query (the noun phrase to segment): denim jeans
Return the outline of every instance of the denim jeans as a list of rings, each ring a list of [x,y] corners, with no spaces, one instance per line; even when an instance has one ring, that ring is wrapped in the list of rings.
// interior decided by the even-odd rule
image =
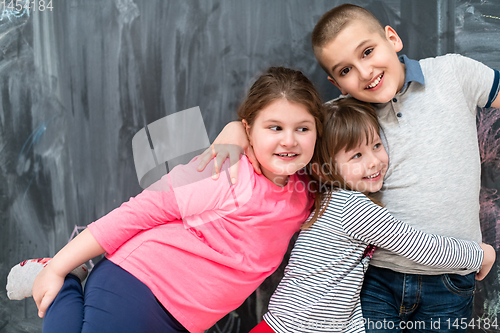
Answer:
[[[367,333],[378,332],[466,332],[472,311],[473,299],[475,288],[475,272],[464,276],[452,274],[434,275],[418,275],[398,273],[391,270],[370,266],[366,272],[361,293],[361,300],[363,315],[366,321],[365,325]]]

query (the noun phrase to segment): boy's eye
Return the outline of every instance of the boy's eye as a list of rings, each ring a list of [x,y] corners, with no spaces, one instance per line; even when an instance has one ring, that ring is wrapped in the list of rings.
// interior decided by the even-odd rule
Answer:
[[[371,54],[373,50],[373,48],[369,48],[367,49],[363,52],[363,56],[365,57]]]
[[[340,75],[343,76],[349,73],[350,69],[351,68],[344,68],[340,71]]]

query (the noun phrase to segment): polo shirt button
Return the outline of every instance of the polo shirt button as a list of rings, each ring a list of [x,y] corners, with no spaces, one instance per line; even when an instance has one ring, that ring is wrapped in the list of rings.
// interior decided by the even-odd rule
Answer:
[[[402,113],[397,113],[397,117],[401,118],[402,117]]]
[[[397,98],[393,98],[392,101],[395,103],[398,101]]]

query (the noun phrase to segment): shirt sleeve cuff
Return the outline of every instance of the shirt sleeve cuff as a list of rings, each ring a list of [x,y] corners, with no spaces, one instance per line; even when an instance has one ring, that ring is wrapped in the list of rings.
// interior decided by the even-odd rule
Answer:
[[[490,92],[488,102],[485,106],[486,108],[490,107],[493,102],[497,97],[499,92],[500,84],[499,85],[500,78],[500,74],[498,70],[494,70],[494,79],[492,88]]]

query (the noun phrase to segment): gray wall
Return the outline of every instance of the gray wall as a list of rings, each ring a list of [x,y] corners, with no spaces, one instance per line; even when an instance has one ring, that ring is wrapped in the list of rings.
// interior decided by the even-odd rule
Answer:
[[[271,65],[285,65],[300,69],[317,84],[325,101],[339,95],[315,62],[310,46],[310,34],[319,17],[326,11],[344,1],[263,0],[241,1],[218,0],[52,0],[53,10],[16,13],[3,11],[0,22],[0,285],[4,287],[10,267],[25,259],[51,256],[66,243],[75,226],[84,226],[115,208],[140,190],[134,168],[131,140],[135,133],[147,124],[175,112],[200,105],[210,140],[214,139],[226,122],[235,119],[235,111],[251,79],[260,71]],[[401,32],[405,46],[403,52],[415,59],[452,52],[465,54],[500,70],[500,3],[496,1],[426,1],[394,0],[390,1],[351,1],[373,11],[383,23],[391,25]],[[8,301],[4,292],[0,292],[0,332],[39,332],[41,325],[32,300]],[[213,332],[246,332],[256,323],[280,274],[270,280],[239,309],[220,322]],[[475,310],[477,314],[496,318],[499,306],[498,265],[485,282],[479,284]],[[498,246],[496,215],[485,214],[484,226],[490,242]],[[485,186],[498,188],[497,164],[484,167]],[[489,205],[490,213],[498,206]]]

